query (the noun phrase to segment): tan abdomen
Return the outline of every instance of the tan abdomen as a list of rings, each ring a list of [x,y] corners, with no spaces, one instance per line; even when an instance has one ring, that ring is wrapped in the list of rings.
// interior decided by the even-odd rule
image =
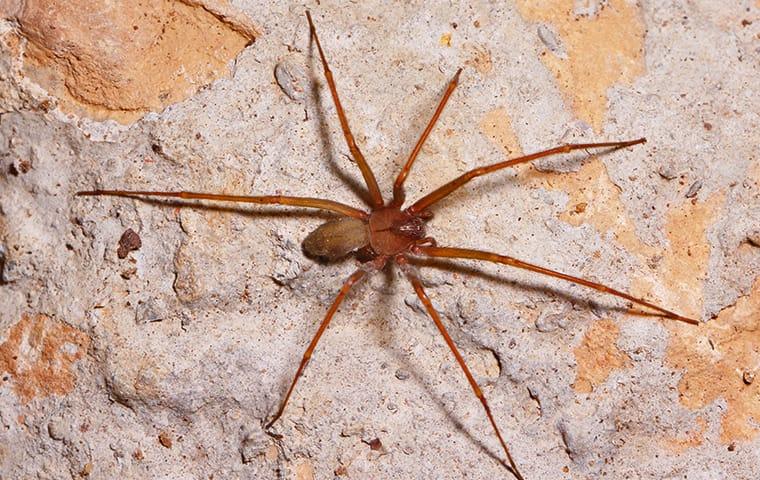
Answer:
[[[364,221],[350,217],[342,217],[335,220],[328,221],[309,234],[303,242],[303,247],[306,254],[311,257],[320,257],[329,260],[337,260],[362,247],[369,243],[369,233],[368,226]]]

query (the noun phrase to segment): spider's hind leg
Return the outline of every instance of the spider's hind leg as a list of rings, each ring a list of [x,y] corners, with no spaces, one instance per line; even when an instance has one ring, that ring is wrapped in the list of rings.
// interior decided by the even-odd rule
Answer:
[[[440,315],[438,314],[424,290],[421,281],[409,270],[405,269],[408,277],[418,297],[421,301],[455,357],[457,362],[463,371],[474,393],[481,403],[484,409],[490,423],[499,441],[507,458],[508,462],[505,466],[518,480],[524,480],[497,425],[485,396],[471,373],[459,351],[441,320]]]
[[[309,344],[303,355],[298,368],[290,386],[278,410],[274,416],[265,426],[265,430],[269,431],[272,426],[282,415],[298,381],[310,359],[322,335],[331,321],[334,315],[351,288],[363,277],[366,272],[364,269],[359,269],[352,274],[344,283],[321,323],[316,333]],[[276,438],[276,433],[271,435]]]

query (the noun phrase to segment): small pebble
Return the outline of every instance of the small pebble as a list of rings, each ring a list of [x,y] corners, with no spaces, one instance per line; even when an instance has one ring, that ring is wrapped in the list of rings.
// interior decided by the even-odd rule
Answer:
[[[567,58],[567,54],[563,46],[552,29],[545,25],[542,24],[538,26],[537,32],[540,40],[553,54],[560,58],[565,59]]]
[[[64,439],[66,435],[65,434],[65,425],[60,421],[52,421],[48,423],[48,433],[50,437],[54,440],[58,440],[59,441]]]
[[[289,61],[285,61],[277,64],[274,70],[274,74],[278,85],[288,98],[297,102],[304,100],[305,94],[304,85],[306,82],[306,77],[305,73],[301,67]]]
[[[405,370],[401,369],[397,369],[395,373],[395,377],[398,379],[403,381],[408,379],[410,376],[409,372]]]
[[[679,176],[679,172],[675,165],[672,161],[667,163],[667,161],[658,167],[657,173],[667,180],[673,180]]]
[[[141,240],[138,234],[130,228],[125,231],[122,235],[119,241],[119,246],[117,250],[117,254],[118,258],[123,259],[132,251],[137,250],[141,247]]]
[[[694,198],[702,187],[702,182],[701,180],[697,180],[691,185],[685,194],[686,198]]]
[[[753,383],[755,375],[752,371],[744,370],[742,378],[743,380],[746,385],[750,385]]]
[[[172,448],[173,442],[171,437],[169,433],[163,431],[159,434],[158,439],[160,444],[166,448]]]
[[[371,450],[376,451],[381,450],[383,446],[381,441],[378,437],[373,439],[366,442],[370,447]]]
[[[746,238],[749,243],[757,247],[760,247],[760,228],[749,233]],[[0,284],[1,282],[1,276],[0,278]]]

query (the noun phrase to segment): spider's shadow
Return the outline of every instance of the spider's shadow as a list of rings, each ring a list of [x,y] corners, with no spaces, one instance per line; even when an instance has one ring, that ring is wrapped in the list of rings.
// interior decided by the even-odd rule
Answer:
[[[284,210],[274,207],[269,208],[258,205],[253,206],[249,209],[240,205],[228,206],[200,203],[191,201],[177,200],[169,200],[144,197],[137,195],[125,195],[125,197],[132,198],[148,204],[164,207],[187,208],[198,211],[203,211],[227,213],[232,213],[250,218],[283,218],[287,219],[296,218],[312,218],[326,220],[335,218],[335,214],[326,211],[302,208],[293,208],[289,210]]]
[[[474,436],[471,432],[449,408],[442,402],[437,394],[432,389],[429,383],[424,380],[426,376],[419,368],[418,364],[411,362],[408,356],[395,347],[396,343],[393,329],[389,328],[387,319],[390,317],[389,302],[381,302],[381,307],[374,316],[375,321],[370,322],[377,327],[375,331],[377,340],[381,342],[387,341],[389,350],[399,366],[410,373],[418,385],[422,387],[438,409],[454,427],[466,437],[478,448],[506,468],[510,469],[509,465],[490,449],[479,439]],[[391,284],[398,279],[391,269],[384,269],[384,290],[391,290]]]
[[[580,305],[583,309],[593,312],[604,311],[622,313],[645,317],[653,317],[662,318],[664,315],[639,310],[634,308],[605,304],[586,298],[582,298],[577,294],[571,293],[564,289],[550,286],[545,284],[520,281],[509,279],[500,274],[489,273],[481,270],[474,266],[468,266],[457,263],[453,260],[419,257],[409,257],[410,263],[419,266],[439,269],[485,280],[506,285],[512,288],[532,293],[549,294],[572,304]]]

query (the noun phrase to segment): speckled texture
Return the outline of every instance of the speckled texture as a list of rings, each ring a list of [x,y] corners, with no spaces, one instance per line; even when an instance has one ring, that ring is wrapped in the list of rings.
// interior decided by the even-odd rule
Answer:
[[[281,441],[266,435],[261,424],[277,409],[304,349],[341,284],[355,268],[354,260],[324,266],[302,256],[300,241],[330,215],[273,208],[212,206],[189,210],[174,203],[74,197],[75,191],[101,187],[316,196],[361,205],[361,177],[348,155],[314,49],[310,47],[304,5],[235,0],[224,11],[257,26],[261,36],[229,61],[227,75],[193,90],[186,99],[127,123],[89,119],[24,74],[25,38],[12,20],[0,24],[0,371],[0,478],[207,478],[308,479],[511,478],[498,461],[503,455],[478,402],[407,281],[396,272],[375,275],[358,286],[339,309],[276,429]],[[484,3],[430,6],[376,2],[309,4],[357,139],[386,193],[452,74],[463,65],[462,81],[409,178],[410,199],[476,166],[568,142],[648,137],[648,144],[593,158],[578,153],[479,179],[438,205],[428,231],[443,244],[493,250],[621,288],[708,323],[697,327],[624,314],[620,303],[583,288],[492,265],[424,266],[425,286],[481,385],[526,479],[544,478],[759,478],[758,391],[760,299],[760,198],[759,119],[760,7],[756,2],[609,2],[518,2],[500,7]],[[119,259],[119,240],[128,228],[139,234],[141,246]]]

